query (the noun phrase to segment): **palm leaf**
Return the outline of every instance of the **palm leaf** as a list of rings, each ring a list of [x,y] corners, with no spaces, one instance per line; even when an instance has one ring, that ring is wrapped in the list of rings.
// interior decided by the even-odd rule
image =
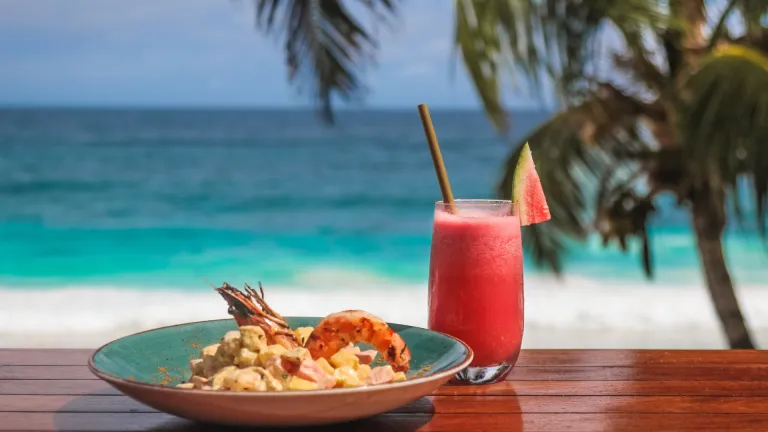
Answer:
[[[321,116],[324,120],[333,123],[332,102],[335,96],[348,100],[359,98],[366,91],[358,76],[368,62],[372,60],[372,54],[377,48],[377,42],[371,35],[349,11],[342,0],[255,0],[256,26],[268,34],[282,29],[284,35],[285,59],[288,70],[289,81],[293,84],[299,79],[308,84],[319,107]],[[395,13],[394,0],[363,0],[362,4],[375,16],[375,21],[381,22]]]
[[[741,13],[742,19],[745,25],[747,33],[747,39],[751,40],[755,42],[765,37],[765,22],[766,14],[768,14],[768,3],[764,0],[737,0],[737,7]]]
[[[719,47],[703,61],[701,68],[690,76],[684,84],[684,105],[681,111],[680,129],[684,147],[692,163],[695,184],[700,188],[715,191],[725,188],[735,194],[738,187],[738,179],[744,175],[750,177],[757,211],[758,224],[761,234],[765,235],[766,206],[768,197],[768,124],[765,120],[768,116],[768,57],[765,53],[743,46],[728,45]]]
[[[499,51],[500,46],[493,27],[477,25],[478,22],[486,23],[493,19],[492,15],[496,6],[495,2],[484,2],[474,5],[461,0],[456,0],[455,41],[460,48],[463,60],[475,88],[483,103],[485,111],[493,125],[500,130],[507,130],[507,120],[501,102],[495,54]]]
[[[643,39],[651,30],[668,25],[670,20],[657,0],[544,0],[540,1],[524,0],[490,1],[486,0],[456,0],[456,43],[488,115],[497,128],[504,130],[506,123],[498,91],[501,71],[508,72],[514,81],[523,74],[536,89],[541,89],[544,76],[556,84],[559,94],[566,100],[579,101],[591,92],[591,85],[598,79],[597,68],[599,47],[612,36],[603,30],[609,23],[619,30],[626,40],[627,52],[622,57],[622,64],[630,65],[646,88],[656,89],[664,83],[663,73],[649,58],[650,54]]]

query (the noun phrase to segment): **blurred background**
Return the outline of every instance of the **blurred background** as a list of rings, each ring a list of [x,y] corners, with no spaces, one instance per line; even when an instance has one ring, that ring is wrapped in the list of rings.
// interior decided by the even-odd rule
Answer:
[[[529,140],[554,220],[525,231],[526,347],[713,348],[763,346],[768,342],[768,252],[763,241],[768,174],[768,39],[765,0],[475,1],[420,0],[322,1],[133,0],[0,0],[0,346],[92,347],[133,332],[178,322],[227,317],[225,302],[205,283],[263,283],[268,301],[284,315],[321,315],[348,308],[365,309],[391,321],[424,326],[433,203],[441,197],[415,105],[429,104],[456,198],[509,197],[509,179],[520,143]]]

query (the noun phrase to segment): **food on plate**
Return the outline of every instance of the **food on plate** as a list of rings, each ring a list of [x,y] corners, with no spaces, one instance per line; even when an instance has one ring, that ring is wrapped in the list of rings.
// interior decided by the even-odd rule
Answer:
[[[292,391],[326,389],[384,384],[405,380],[411,357],[409,349],[403,339],[381,319],[364,311],[351,310],[334,313],[326,317],[314,327],[300,327],[292,330],[282,317],[265,302],[262,288],[258,293],[246,284],[245,293],[224,282],[223,287],[215,288],[229,304],[229,312],[237,322],[239,329],[227,332],[218,343],[204,347],[197,358],[190,361],[191,378],[177,387],[190,389],[244,391]],[[388,365],[372,367],[379,352]],[[372,345],[376,350],[362,350],[354,344],[363,342]]]
[[[366,342],[373,345],[376,350],[359,353],[355,356],[358,361],[362,361],[364,356],[369,365],[372,360],[371,354],[375,357],[377,350],[396,372],[407,372],[410,360],[410,352],[404,340],[382,320],[366,312],[358,310],[349,310],[330,314],[317,325],[309,336],[306,346],[314,358],[324,358],[333,362],[334,357],[347,352],[342,349],[348,343]]]

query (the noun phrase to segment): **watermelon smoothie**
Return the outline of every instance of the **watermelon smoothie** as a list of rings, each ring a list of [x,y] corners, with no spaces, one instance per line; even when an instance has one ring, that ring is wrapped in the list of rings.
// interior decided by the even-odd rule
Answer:
[[[455,200],[456,214],[447,212],[444,202],[438,202],[435,209],[429,276],[429,328],[459,338],[470,346],[475,353],[471,366],[455,377],[454,382],[481,384],[501,381],[508,374],[518,358],[521,346],[524,323],[523,266],[520,220],[510,201],[494,200]]]

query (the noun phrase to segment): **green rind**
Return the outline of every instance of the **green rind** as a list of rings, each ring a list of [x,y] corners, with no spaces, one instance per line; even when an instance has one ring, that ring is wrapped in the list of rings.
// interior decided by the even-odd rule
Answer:
[[[513,200],[516,204],[518,209],[521,226],[525,226],[545,222],[551,219],[546,199],[540,179],[536,170],[529,145],[526,142],[522,148],[515,170],[513,189]]]
[[[520,205],[525,205],[522,201],[522,194],[525,184],[524,180],[529,168],[528,164],[533,165],[532,154],[528,143],[526,142],[522,149],[515,168],[513,183],[513,195],[512,200]],[[520,210],[523,211],[522,207]]]

